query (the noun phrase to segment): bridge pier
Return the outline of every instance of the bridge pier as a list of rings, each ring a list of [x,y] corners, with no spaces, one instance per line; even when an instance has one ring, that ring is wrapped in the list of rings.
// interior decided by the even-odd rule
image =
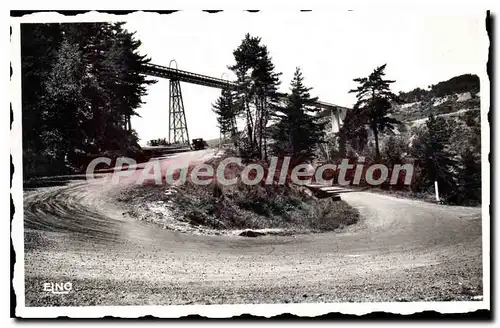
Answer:
[[[340,115],[339,110],[336,108],[331,110],[331,118],[330,116],[331,124],[331,131],[332,133],[336,133],[340,131],[340,128],[342,124],[342,119]]]
[[[169,143],[174,143],[185,144],[190,145],[189,137],[185,114],[184,107],[180,85],[180,81],[175,79],[170,79],[169,86]]]
[[[132,130],[131,123],[131,116],[127,114],[123,116],[122,121],[122,128],[126,131],[130,131]]]

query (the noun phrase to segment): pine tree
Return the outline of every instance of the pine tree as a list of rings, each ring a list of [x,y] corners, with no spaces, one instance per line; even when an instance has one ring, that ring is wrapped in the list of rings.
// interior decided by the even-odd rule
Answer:
[[[47,107],[52,101],[47,97],[45,89],[45,80],[52,70],[52,65],[57,55],[59,45],[61,41],[61,33],[59,24],[21,24],[21,50],[22,100],[23,168],[24,176],[29,176],[37,170],[41,171],[41,166],[48,171],[41,172],[47,175],[55,166],[52,162],[51,154],[47,153],[46,143],[42,135],[45,131],[49,131],[46,126],[45,122],[45,118],[48,111]]]
[[[267,141],[266,128],[271,116],[274,107],[278,100],[277,89],[280,83],[279,79],[280,73],[274,72],[275,68],[270,57],[267,47],[261,44],[261,39],[247,34],[241,44],[233,53],[236,64],[228,67],[236,74],[238,86],[237,99],[246,120],[246,141],[247,148],[244,153],[261,158],[267,158]]]
[[[324,141],[324,131],[326,122],[321,124],[316,114],[319,110],[312,105],[317,99],[310,96],[309,92],[311,89],[304,86],[302,72],[298,67],[291,82],[291,92],[288,96],[286,102],[286,106],[275,114],[279,117],[278,121],[272,128],[272,136],[275,143],[273,147],[274,153],[280,156],[291,156],[297,162],[303,162],[309,160],[313,157],[318,144]]]
[[[36,170],[43,166],[51,170],[63,170],[62,166],[69,166],[77,154],[103,152],[111,149],[124,151],[137,146],[137,136],[130,126],[130,116],[138,114],[134,111],[141,105],[141,97],[146,94],[146,85],[153,83],[140,73],[138,68],[149,60],[137,53],[141,42],[134,39],[133,35],[122,28],[122,23],[73,23],[69,24],[27,24],[22,26],[21,31],[23,98],[23,150],[26,155],[24,160],[30,163],[29,167]]]
[[[221,91],[221,95],[213,105],[213,111],[217,116],[217,120],[218,124],[221,134],[225,136],[229,135],[235,146],[237,147],[237,133],[236,118],[238,114],[237,108],[233,98],[232,91],[225,89]]]
[[[63,39],[61,43],[51,71],[45,83],[46,97],[50,99],[45,108],[47,111],[44,116],[44,130],[41,135],[46,145],[48,151],[53,153],[58,162],[62,163],[69,156],[70,160],[76,153],[85,151],[85,130],[81,127],[81,123],[91,114],[86,112],[84,95],[82,94],[83,86],[82,82],[84,69],[81,60],[81,52],[78,45],[67,39]]]
[[[367,124],[372,131],[375,139],[376,158],[380,159],[379,137],[379,133],[388,130],[392,131],[394,128],[394,124],[399,124],[400,122],[389,116],[392,107],[392,103],[399,101],[397,96],[390,90],[390,85],[396,81],[384,79],[386,64],[378,67],[367,77],[353,79],[360,85],[355,89],[349,91],[356,94],[357,100],[352,111],[352,115],[359,118],[357,124]]]
[[[91,142],[98,151],[127,148],[136,143],[135,135],[125,123],[130,121],[130,116],[138,114],[134,111],[142,104],[141,97],[146,94],[146,86],[154,82],[139,73],[139,66],[150,61],[137,53],[141,43],[133,38],[133,34],[123,30],[122,23],[111,24],[103,23],[93,23],[91,24],[70,24],[68,33],[78,39],[82,48],[85,71],[84,78],[84,88],[83,92],[86,96],[87,104],[93,115],[87,123]]]

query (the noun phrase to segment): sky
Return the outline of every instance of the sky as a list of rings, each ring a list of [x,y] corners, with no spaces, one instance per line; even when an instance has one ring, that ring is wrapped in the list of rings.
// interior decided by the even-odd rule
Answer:
[[[378,65],[387,64],[386,78],[397,81],[391,86],[394,92],[409,91],[417,87],[425,87],[464,73],[484,74],[487,55],[487,37],[484,25],[484,14],[479,12],[445,12],[431,13],[417,10],[404,15],[395,15],[389,12],[353,12],[316,11],[310,12],[270,11],[255,13],[228,11],[212,14],[201,12],[179,12],[168,15],[139,12],[127,16],[125,28],[132,32],[136,32],[135,37],[143,42],[139,52],[147,55],[154,64],[169,66],[170,60],[175,59],[179,69],[220,78],[235,79],[234,75],[227,67],[234,64],[233,52],[241,42],[246,33],[263,38],[261,42],[267,46],[277,71],[282,73],[280,91],[287,92],[296,67],[301,67],[307,86],[312,87],[311,94],[323,101],[351,108],[355,101],[355,95],[348,92],[356,86],[353,78],[368,76]],[[215,115],[212,111],[212,105],[220,95],[220,90],[181,82],[181,87],[190,138],[218,139],[219,133]],[[158,79],[157,83],[148,87],[148,95],[143,98],[144,103],[137,111],[141,117],[132,117],[132,126],[138,133],[142,146],[150,139],[168,137],[168,111],[169,89],[168,80]]]

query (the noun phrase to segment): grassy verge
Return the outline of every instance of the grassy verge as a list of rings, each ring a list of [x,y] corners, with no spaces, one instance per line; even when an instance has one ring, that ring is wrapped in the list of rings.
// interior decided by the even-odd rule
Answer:
[[[301,187],[289,184],[281,185],[258,185],[250,186],[238,181],[235,185],[225,186],[215,183],[206,186],[195,184],[188,178],[185,183],[174,187],[164,185],[134,186],[124,192],[120,198],[121,201],[132,204],[132,216],[145,218],[144,203],[170,204],[169,208],[171,216],[192,226],[204,227],[217,230],[262,229],[282,229],[292,233],[332,231],[356,223],[360,217],[358,211],[343,201],[334,201],[330,199],[317,199],[307,194]],[[229,175],[237,176],[242,168],[233,167]],[[161,218],[156,217],[153,221],[161,224]]]

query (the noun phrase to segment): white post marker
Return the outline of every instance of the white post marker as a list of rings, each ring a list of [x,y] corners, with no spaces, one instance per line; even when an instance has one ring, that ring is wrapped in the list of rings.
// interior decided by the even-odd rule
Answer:
[[[439,204],[440,201],[438,187],[438,183],[439,182],[435,181],[435,188],[436,200]]]

